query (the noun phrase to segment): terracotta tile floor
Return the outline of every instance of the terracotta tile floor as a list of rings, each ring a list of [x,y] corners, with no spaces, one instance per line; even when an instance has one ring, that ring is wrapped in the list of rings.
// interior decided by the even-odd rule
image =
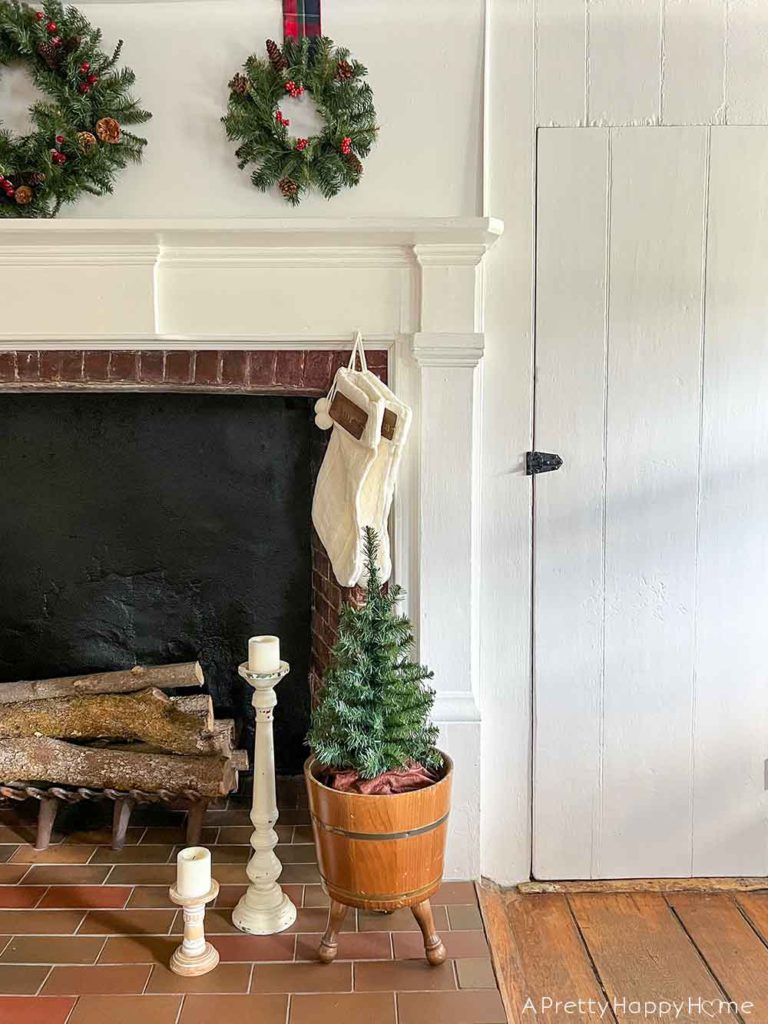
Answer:
[[[299,909],[295,927],[277,936],[244,936],[231,925],[230,911],[244,890],[250,828],[246,803],[234,798],[208,810],[203,841],[212,847],[214,874],[221,884],[219,897],[206,915],[206,932],[222,956],[219,968],[201,979],[180,979],[166,967],[181,932],[181,913],[168,901],[167,886],[175,874],[175,854],[184,842],[183,813],[153,806],[135,812],[124,851],[112,852],[110,829],[93,819],[112,810],[110,805],[64,808],[50,850],[36,854],[32,846],[37,804],[0,804],[0,1024],[232,1024],[238,1020],[278,1024],[505,1024],[473,884],[446,882],[433,901],[436,921],[450,956],[440,968],[430,968],[424,960],[420,935],[409,910],[387,915],[350,911],[335,964],[326,966],[315,961],[315,952],[326,921],[327,899],[321,889],[302,787],[287,779],[281,785],[278,853],[284,866],[281,882]]]

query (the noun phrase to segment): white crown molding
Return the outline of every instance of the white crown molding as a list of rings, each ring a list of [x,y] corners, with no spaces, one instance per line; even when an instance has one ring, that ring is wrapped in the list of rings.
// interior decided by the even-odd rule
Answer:
[[[71,335],[59,333],[27,335],[20,337],[16,334],[0,334],[0,350],[28,351],[45,350],[86,350],[132,351],[142,349],[156,349],[164,351],[242,350],[319,351],[333,351],[353,348],[349,334],[305,337],[296,334],[254,335],[218,333],[186,335],[153,333],[139,334],[77,334]],[[393,351],[396,343],[392,335],[367,334],[365,340],[368,349]]]
[[[419,264],[423,267],[443,267],[462,266],[475,267],[479,265],[490,246],[486,243],[470,244],[418,244],[414,246],[414,253]]]
[[[156,246],[162,249],[200,249],[217,250],[218,256],[234,248],[348,248],[440,246],[447,249],[480,248],[480,254],[497,239],[504,229],[501,221],[485,217],[430,218],[296,218],[242,219],[137,220],[101,219],[12,220],[0,225],[0,246],[39,246],[68,247],[92,245],[111,246]]]
[[[405,267],[412,265],[413,259],[405,247],[372,245],[368,246],[335,246],[309,247],[290,246],[270,247],[243,246],[231,247],[222,246],[200,247],[190,246],[160,248],[159,253],[159,269],[188,268],[225,269],[234,267],[245,269],[257,269],[287,267],[294,269],[306,269],[330,267],[348,268]]]
[[[15,244],[0,244],[0,265],[19,267],[24,266],[46,267],[63,266],[153,266],[157,261],[160,250],[156,245],[111,245],[87,244],[72,246],[66,246],[50,244],[34,245],[22,245],[18,239]]]
[[[476,367],[484,356],[485,338],[484,333],[463,333],[459,334],[443,333],[429,333],[422,332],[414,334],[412,352],[415,360],[421,367]]]

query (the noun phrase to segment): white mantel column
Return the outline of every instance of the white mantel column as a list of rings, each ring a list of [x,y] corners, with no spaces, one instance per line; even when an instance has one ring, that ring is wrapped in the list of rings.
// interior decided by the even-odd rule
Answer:
[[[479,635],[479,481],[481,390],[481,363],[484,347],[482,328],[482,246],[429,246],[416,246],[415,253],[421,268],[421,331],[413,336],[413,355],[419,368],[419,496],[420,514],[418,544],[420,585],[417,616],[421,659],[436,673],[433,685],[437,692],[434,715],[441,732],[441,744],[455,761],[454,797],[446,870],[447,877],[476,878],[479,872],[480,754],[480,720],[478,695]]]

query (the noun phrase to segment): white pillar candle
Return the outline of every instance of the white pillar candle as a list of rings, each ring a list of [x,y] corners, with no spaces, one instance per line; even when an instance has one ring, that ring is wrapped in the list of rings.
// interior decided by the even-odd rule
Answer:
[[[177,856],[177,875],[176,890],[179,896],[186,898],[201,897],[208,894],[212,885],[211,862],[211,855],[208,849],[201,847],[191,847],[180,851]]]
[[[256,636],[249,639],[248,655],[248,667],[250,671],[261,674],[271,674],[280,671],[280,642],[277,636],[263,635],[265,636]]]

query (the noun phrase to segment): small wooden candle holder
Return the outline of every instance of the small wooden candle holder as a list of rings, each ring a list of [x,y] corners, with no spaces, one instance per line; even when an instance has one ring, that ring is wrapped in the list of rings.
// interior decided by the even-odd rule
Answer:
[[[219,892],[219,883],[213,879],[210,890],[205,896],[186,897],[179,895],[174,885],[170,887],[169,894],[172,901],[182,907],[184,924],[183,939],[182,943],[171,956],[170,969],[176,974],[189,977],[204,975],[214,969],[219,964],[219,953],[205,938],[204,927],[205,905],[215,899]]]

